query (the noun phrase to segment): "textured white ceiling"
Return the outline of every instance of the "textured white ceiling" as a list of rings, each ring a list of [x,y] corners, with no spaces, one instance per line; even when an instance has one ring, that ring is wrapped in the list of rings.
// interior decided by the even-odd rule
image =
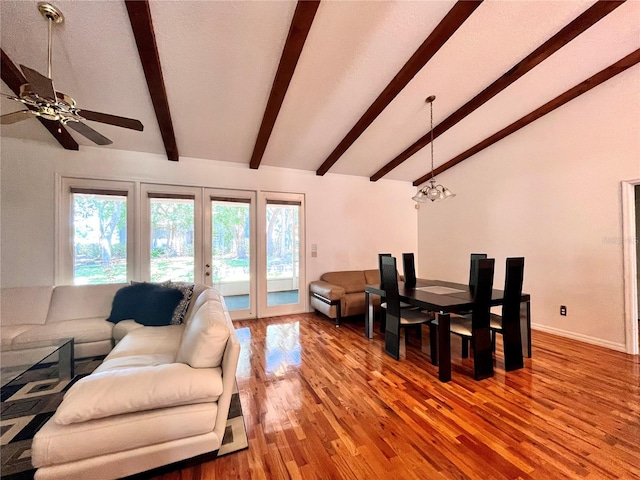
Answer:
[[[150,6],[177,144],[181,156],[244,163],[248,165],[296,5],[295,1],[153,1]],[[261,164],[316,171],[322,163],[456,2],[452,1],[323,1],[320,5],[266,149]],[[580,0],[524,0],[516,1],[485,1],[336,163],[330,172],[369,177],[428,131],[429,111],[423,99],[435,93],[434,122],[443,120],[594,3]],[[109,148],[156,153],[165,152],[124,1],[53,1],[64,12],[65,24],[54,26],[54,54],[53,77],[56,89],[71,95],[82,108],[140,119],[146,130],[139,132],[92,122],[87,123],[115,142]],[[640,47],[640,1],[630,0],[434,141],[435,165],[441,164]],[[23,64],[46,74],[47,25],[32,0],[0,1],[1,47],[16,64]],[[1,127],[2,136],[32,139],[62,148],[35,119]],[[406,161],[384,178],[412,181],[430,171],[428,147]],[[0,108],[3,114],[20,109],[18,103],[2,98]],[[92,143],[72,131],[81,147]],[[589,102],[586,94],[573,102]],[[3,82],[2,93],[12,93]]]

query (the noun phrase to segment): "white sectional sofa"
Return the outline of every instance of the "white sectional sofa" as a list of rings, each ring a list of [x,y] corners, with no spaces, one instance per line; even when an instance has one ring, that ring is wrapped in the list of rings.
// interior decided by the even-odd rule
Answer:
[[[25,353],[20,351],[22,345],[33,342],[74,337],[75,358],[82,358],[107,354],[113,347],[112,333],[114,324],[106,320],[110,313],[115,292],[127,284],[103,284],[105,285],[46,286],[3,288],[0,293],[0,335],[3,361],[6,366],[19,364]]]
[[[19,310],[14,302],[5,307],[9,294],[3,291],[2,338],[9,348],[27,337],[30,341],[58,333],[65,337],[80,331],[75,350],[79,357],[108,353],[101,365],[90,375],[79,380],[67,391],[61,404],[51,418],[34,436],[31,454],[37,480],[56,479],[114,479],[146,471],[157,467],[218,450],[222,442],[233,391],[240,347],[234,328],[222,298],[216,290],[196,284],[183,324],[178,325],[142,326],[131,320],[124,320],[115,324],[106,321],[114,294],[122,285],[54,287],[47,309],[45,287],[13,294],[13,300],[38,297],[27,309],[32,316],[22,318],[33,323],[17,323]],[[74,307],[60,304],[62,298],[79,300]],[[12,313],[12,321],[5,332],[5,316]],[[99,332],[109,327],[109,335],[105,339]],[[73,322],[74,326],[58,327],[63,322]],[[87,292],[99,293],[91,300]],[[117,343],[111,351],[112,340]]]

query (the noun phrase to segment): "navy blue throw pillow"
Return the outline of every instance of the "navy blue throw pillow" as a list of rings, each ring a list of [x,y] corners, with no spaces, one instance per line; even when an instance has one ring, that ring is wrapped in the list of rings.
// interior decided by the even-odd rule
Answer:
[[[139,323],[146,326],[162,326],[171,324],[174,311],[182,299],[183,295],[182,291],[178,289],[154,285],[152,290],[147,292],[144,303],[140,304],[135,319]]]
[[[146,283],[136,283],[136,284],[124,287],[118,290],[113,298],[111,314],[107,320],[114,323],[124,320],[131,319],[135,319],[138,309],[138,307],[153,285]]]
[[[145,326],[161,326],[171,324],[173,313],[176,307],[183,298],[183,294],[179,289],[164,287],[160,285],[148,283],[137,283],[124,287],[117,291],[114,297],[111,314],[107,320],[114,323],[128,319],[132,319]]]

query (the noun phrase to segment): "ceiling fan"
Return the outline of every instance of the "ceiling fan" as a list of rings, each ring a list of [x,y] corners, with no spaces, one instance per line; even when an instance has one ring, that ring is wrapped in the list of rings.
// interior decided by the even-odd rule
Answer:
[[[138,120],[82,109],[77,108],[75,100],[66,94],[55,90],[51,77],[52,69],[52,37],[51,33],[53,23],[62,23],[64,19],[61,11],[53,5],[42,2],[38,4],[38,9],[42,15],[48,22],[48,77],[28,67],[19,65],[28,83],[21,85],[19,96],[8,95],[0,92],[0,95],[21,103],[26,106],[28,110],[22,110],[0,116],[0,124],[12,124],[35,116],[58,122],[69,127],[99,145],[108,145],[113,143],[112,141],[81,121],[88,120],[141,131],[143,127],[142,123]]]

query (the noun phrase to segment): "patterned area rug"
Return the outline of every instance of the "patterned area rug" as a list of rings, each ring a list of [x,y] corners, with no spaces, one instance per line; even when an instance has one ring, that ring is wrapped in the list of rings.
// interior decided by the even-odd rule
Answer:
[[[71,380],[59,381],[56,364],[46,364],[36,366],[1,389],[0,442],[1,476],[3,480],[32,480],[35,471],[32,467],[30,454],[31,442],[34,435],[38,430],[54,413],[65,393],[76,381],[92,372],[102,362],[103,356],[94,358],[77,360],[75,364],[75,377]],[[236,386],[232,399],[229,416],[222,444],[216,456],[220,456],[238,451],[248,447],[246,431],[239,397]]]

